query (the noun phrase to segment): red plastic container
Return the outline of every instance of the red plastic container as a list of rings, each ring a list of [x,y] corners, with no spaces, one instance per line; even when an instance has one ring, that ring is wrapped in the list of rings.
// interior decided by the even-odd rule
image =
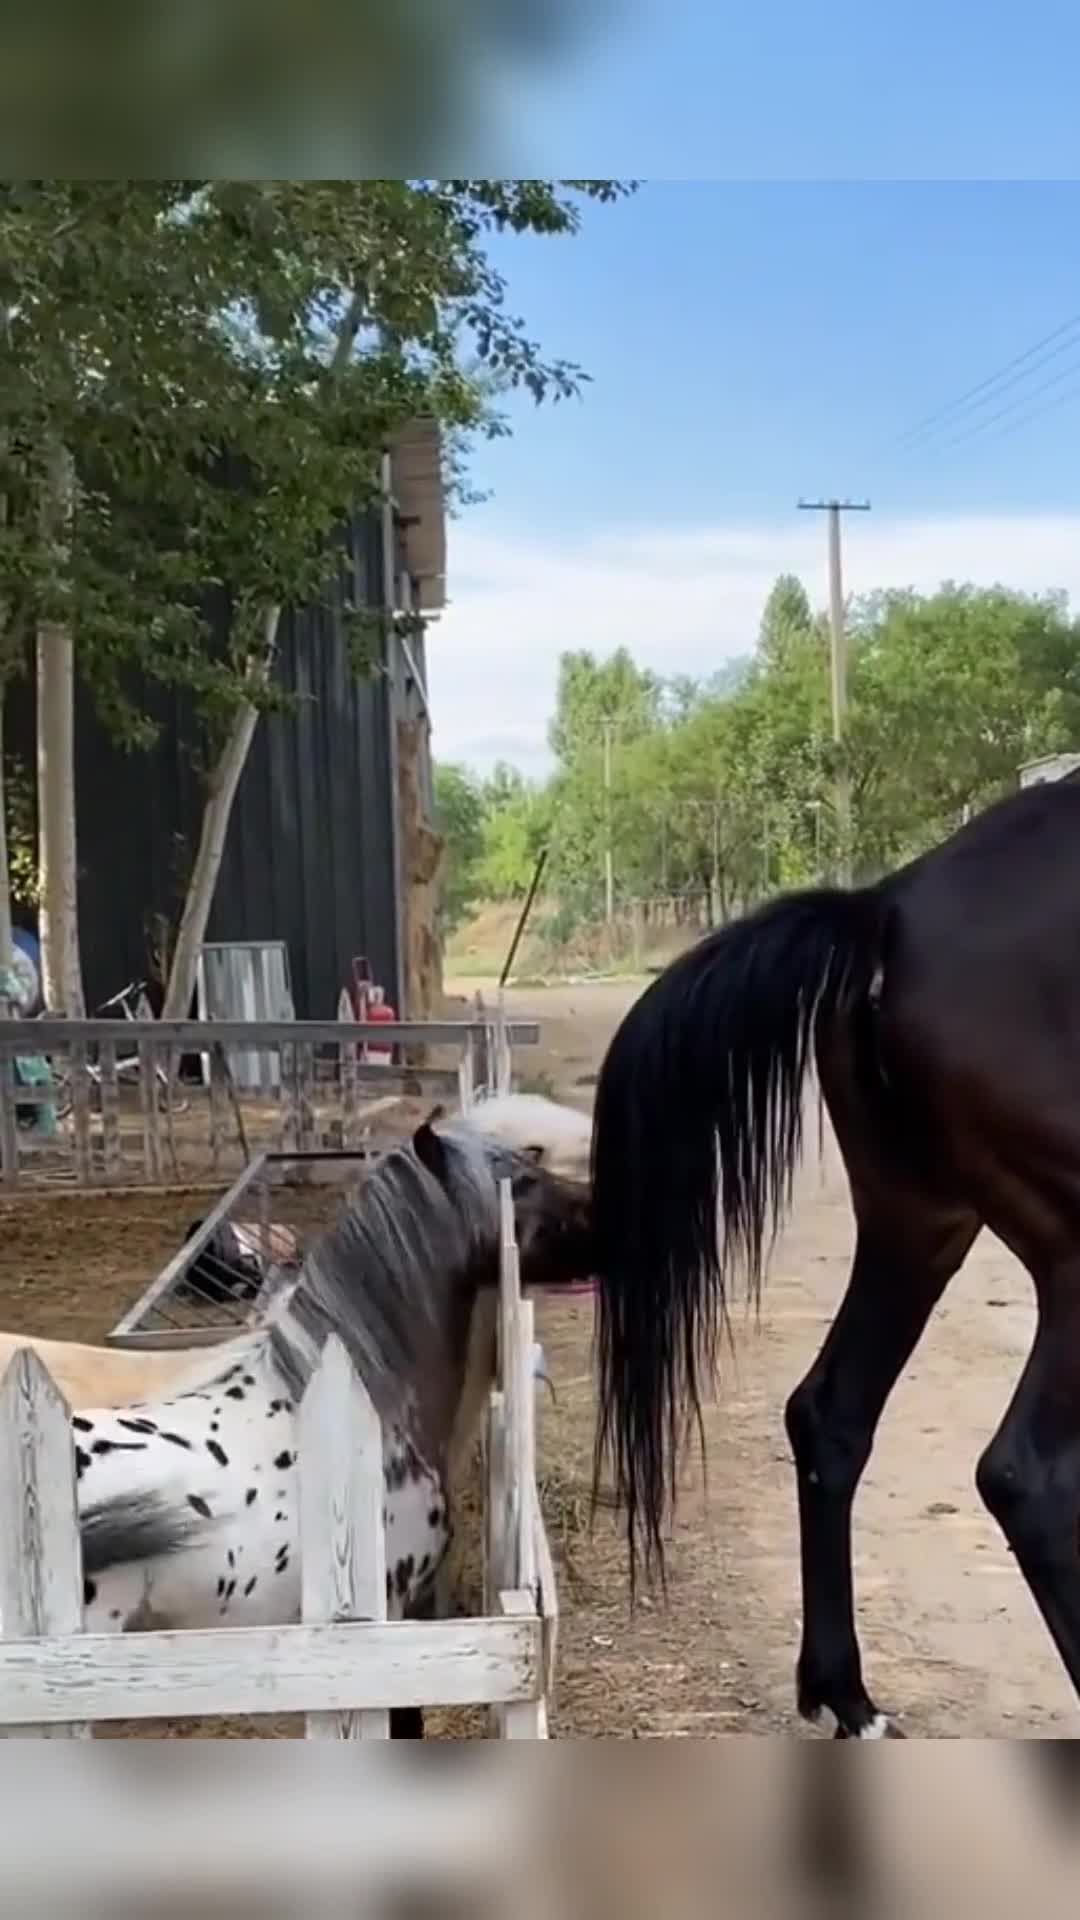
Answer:
[[[367,988],[367,999],[366,1020],[373,1024],[397,1024],[397,1015],[395,1008],[385,998],[384,990],[375,984]],[[368,1044],[365,1048],[365,1059],[374,1064],[393,1065],[394,1047],[383,1048]]]

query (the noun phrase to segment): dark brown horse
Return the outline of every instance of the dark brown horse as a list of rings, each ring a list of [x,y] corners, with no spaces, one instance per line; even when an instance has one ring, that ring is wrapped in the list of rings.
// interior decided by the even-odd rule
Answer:
[[[877,1737],[889,1727],[864,1685],[853,1610],[851,1507],[883,1407],[939,1299],[984,1225],[991,1228],[1031,1272],[1038,1311],[1036,1342],[1003,1423],[977,1465],[978,1491],[1004,1532],[1074,1683],[1080,1691],[1080,779],[1016,793],[892,877],[866,889],[810,891],[777,900],[708,938],[654,981],[615,1034],[598,1082],[593,1150],[600,1285],[598,1464],[610,1457],[627,1516],[631,1561],[663,1566],[662,1540],[687,1413],[700,1420],[700,1397],[714,1369],[737,1264],[758,1293],[765,1257],[788,1202],[801,1144],[805,1076],[813,1060],[846,1166],[858,1232],[848,1290],[820,1355],[786,1407],[798,1485],[804,1601],[797,1704],[809,1719],[830,1708],[840,1737]]]

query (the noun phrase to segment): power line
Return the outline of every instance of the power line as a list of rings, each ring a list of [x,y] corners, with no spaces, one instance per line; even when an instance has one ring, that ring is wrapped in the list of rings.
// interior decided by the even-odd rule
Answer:
[[[989,397],[988,389],[1005,390],[1075,343],[1075,340],[1062,341],[1062,336],[1073,333],[1080,325],[1080,312],[1067,320],[960,395],[923,418],[899,436],[893,444],[897,446],[909,445],[941,423],[966,410],[982,396]],[[1055,341],[1063,342],[1033,367],[1025,366]],[[1004,377],[1024,366],[1027,370],[1006,381]]]
[[[943,451],[976,437],[1018,409],[1023,409],[1039,395],[1056,387],[1080,371],[1080,361],[1072,361],[1047,380],[1040,383],[1028,392],[989,415],[964,428],[960,433],[937,443],[937,450]],[[1035,409],[1036,414],[1047,409]],[[1013,424],[1023,424],[1022,420]]]
[[[1067,339],[1057,346],[982,395],[978,400],[964,408],[959,408],[950,419],[941,421],[918,439],[908,440],[902,450],[949,446],[979,431],[1016,407],[1022,407],[1037,394],[1047,390],[1080,367],[1080,362],[1072,361],[1048,380],[1030,388],[997,412],[964,426],[960,434],[942,441],[939,436],[941,430],[946,431],[964,420],[965,415],[978,414],[985,405],[991,404],[1012,387],[1024,382],[1063,353],[1072,352],[1080,343],[1079,335]]]
[[[1028,425],[1031,421],[1063,407],[1073,400],[1080,396],[1080,381],[1074,386],[1066,389],[1064,393],[1024,414],[1018,419],[1010,422],[989,437],[989,444],[993,444]],[[1070,371],[1078,371],[1075,367]]]

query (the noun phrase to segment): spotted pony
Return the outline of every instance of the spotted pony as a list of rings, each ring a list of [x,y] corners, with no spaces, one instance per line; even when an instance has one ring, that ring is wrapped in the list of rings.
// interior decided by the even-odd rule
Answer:
[[[548,1287],[571,1283],[592,1271],[589,1190],[460,1122],[443,1128],[423,1124],[409,1142],[384,1155],[346,1199],[334,1226],[308,1250],[296,1279],[276,1295],[263,1326],[203,1356],[161,1401],[125,1408],[83,1409],[73,1416],[88,1630],[100,1632],[287,1623],[299,1617],[298,1407],[330,1332],[341,1337],[383,1424],[388,1615],[397,1618],[433,1611],[436,1576],[450,1540],[449,1463],[451,1437],[460,1427],[474,1312],[496,1293],[499,1268],[499,1181],[511,1180],[523,1285]]]

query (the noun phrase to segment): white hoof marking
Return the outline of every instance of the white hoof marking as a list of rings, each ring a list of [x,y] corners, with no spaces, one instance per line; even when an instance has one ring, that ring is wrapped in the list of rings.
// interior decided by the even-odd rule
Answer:
[[[884,1714],[878,1713],[859,1733],[858,1738],[862,1740],[879,1740],[887,1738],[889,1733],[889,1720]]]

